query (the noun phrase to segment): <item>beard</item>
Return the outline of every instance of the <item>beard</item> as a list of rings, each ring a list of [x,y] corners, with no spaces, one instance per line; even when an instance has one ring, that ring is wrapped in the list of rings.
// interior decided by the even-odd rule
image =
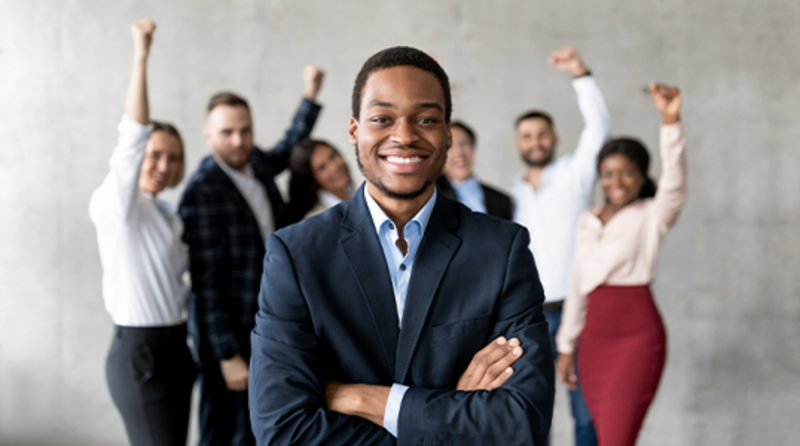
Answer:
[[[413,200],[421,195],[431,186],[441,173],[444,167],[442,164],[442,169],[432,178],[428,178],[422,186],[416,190],[404,193],[390,190],[383,182],[380,178],[376,178],[366,173],[363,165],[360,159],[356,140],[356,145],[354,146],[357,163],[359,169],[366,179],[369,182],[385,195],[390,198],[400,200]]]
[[[546,166],[552,162],[555,150],[551,148],[548,154],[539,160],[531,160],[529,155],[534,149],[532,149],[521,156],[522,161],[529,167],[541,168]]]

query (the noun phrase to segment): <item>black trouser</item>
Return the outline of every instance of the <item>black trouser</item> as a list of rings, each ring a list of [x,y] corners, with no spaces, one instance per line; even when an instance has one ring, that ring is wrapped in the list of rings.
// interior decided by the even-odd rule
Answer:
[[[186,446],[192,389],[197,371],[187,344],[186,324],[168,327],[117,327],[106,362],[106,378],[112,399],[123,419],[131,446]]]
[[[248,446],[256,444],[250,422],[247,390],[237,392],[228,390],[227,386],[221,373],[219,362],[202,355],[199,379],[201,394],[199,425],[200,429],[200,437],[199,446]]]

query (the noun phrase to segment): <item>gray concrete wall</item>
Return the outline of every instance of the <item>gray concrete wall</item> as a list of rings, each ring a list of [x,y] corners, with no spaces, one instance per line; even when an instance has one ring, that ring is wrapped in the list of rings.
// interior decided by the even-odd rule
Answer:
[[[691,198],[683,216],[663,248],[655,290],[669,330],[669,363],[641,437],[642,445],[795,445],[800,431],[800,322],[800,150],[800,88],[800,4],[796,0],[524,1],[518,0],[364,1],[178,1],[0,0],[0,445],[124,445],[123,426],[112,405],[104,383],[103,365],[113,326],[102,305],[98,252],[87,210],[89,196],[104,175],[122,110],[130,57],[129,22],[148,15],[159,23],[150,67],[152,116],[174,122],[185,135],[190,169],[209,151],[201,137],[204,103],[218,89],[236,90],[252,100],[258,141],[267,146],[277,140],[300,96],[302,65],[318,63],[329,72],[320,100],[326,105],[315,134],[343,147],[350,163],[356,165],[346,140],[351,85],[361,63],[373,52],[396,43],[418,46],[440,57],[454,84],[455,116],[472,123],[479,133],[478,172],[487,181],[506,188],[521,165],[513,148],[513,118],[534,105],[554,112],[564,153],[573,149],[582,124],[567,76],[545,64],[550,50],[565,44],[577,46],[598,78],[613,116],[615,134],[637,135],[655,149],[659,118],[641,87],[653,79],[681,85],[685,96],[684,118],[688,132]],[[562,391],[553,428],[557,444],[569,444],[571,435]],[[165,195],[175,202],[180,190]]]

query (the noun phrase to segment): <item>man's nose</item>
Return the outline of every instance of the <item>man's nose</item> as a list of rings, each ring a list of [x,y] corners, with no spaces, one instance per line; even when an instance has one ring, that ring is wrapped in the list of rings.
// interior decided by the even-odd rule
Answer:
[[[168,169],[168,165],[169,161],[168,161],[167,157],[161,157],[158,162],[156,166],[157,170],[162,173],[167,171]]]
[[[241,135],[237,133],[233,133],[232,138],[232,144],[236,147],[240,146],[242,143],[242,137]]]
[[[414,127],[407,119],[399,119],[393,129],[390,140],[398,145],[409,146],[418,140],[418,136]]]

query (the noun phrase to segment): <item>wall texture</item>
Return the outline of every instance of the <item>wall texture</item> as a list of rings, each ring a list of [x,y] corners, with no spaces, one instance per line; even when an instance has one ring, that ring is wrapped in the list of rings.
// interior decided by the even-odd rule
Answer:
[[[655,291],[669,329],[669,365],[640,439],[642,445],[789,445],[798,442],[800,403],[800,179],[800,88],[800,4],[795,0],[674,0],[564,1],[518,0],[365,1],[281,0],[192,1],[0,0],[0,445],[124,445],[123,426],[107,394],[102,370],[113,327],[101,303],[99,262],[94,231],[87,214],[89,196],[104,175],[122,108],[131,52],[128,23],[148,15],[158,22],[150,71],[152,116],[174,122],[184,132],[190,170],[208,151],[201,137],[204,103],[213,92],[227,88],[241,93],[252,101],[258,141],[268,146],[278,139],[301,95],[303,64],[319,64],[329,72],[321,98],[325,108],[315,133],[345,148],[349,163],[356,165],[346,140],[350,90],[358,68],[369,55],[392,44],[413,44],[438,56],[452,78],[456,116],[473,124],[479,133],[478,174],[490,182],[506,188],[521,165],[513,148],[513,118],[527,108],[538,107],[553,111],[566,153],[575,146],[582,124],[567,76],[545,64],[550,50],[566,44],[577,46],[596,75],[612,113],[615,134],[636,135],[655,148],[659,118],[641,88],[653,79],[681,85],[685,98],[684,118],[688,132],[691,198],[685,213],[663,248]],[[571,435],[562,391],[554,426],[555,444],[569,444]],[[179,190],[165,194],[175,202]]]

